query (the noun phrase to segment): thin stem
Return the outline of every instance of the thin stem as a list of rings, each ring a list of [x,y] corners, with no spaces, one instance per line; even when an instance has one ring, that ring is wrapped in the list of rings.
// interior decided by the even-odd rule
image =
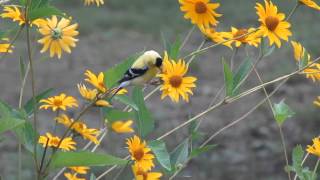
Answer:
[[[118,180],[118,179],[120,176],[124,171],[127,167],[129,165],[130,161],[128,161],[125,166],[120,169],[120,170],[113,179],[114,180]]]
[[[252,108],[251,107],[250,111],[249,111],[239,118],[232,122],[220,129],[212,135],[203,143],[202,143],[200,147],[204,147],[206,145],[213,139],[220,134],[226,130],[232,127],[240,122],[250,115],[252,113],[267,101],[267,99],[274,95],[280,88],[282,85],[286,83],[288,79],[285,79],[269,94],[268,97],[265,98]]]
[[[289,14],[286,19],[286,21],[289,21],[293,15],[296,11],[297,9],[300,5],[299,1],[297,0],[296,1],[296,3],[294,7]]]
[[[282,132],[282,128],[279,124],[278,128],[279,126],[279,131],[281,139],[281,143],[283,148],[283,151],[285,158],[287,168],[289,165],[288,155],[286,154],[288,154],[286,149],[286,145],[283,130]],[[288,179],[291,180],[291,175],[289,171],[287,172],[288,176]]]
[[[196,54],[194,55],[188,60],[187,64],[190,65],[192,63],[196,56]],[[207,40],[203,40],[197,49],[198,52],[204,45],[205,45],[206,41]]]
[[[195,29],[196,26],[193,26],[189,31],[185,38],[180,47],[180,50],[183,49],[183,48],[186,44],[190,38],[192,34]]]
[[[48,148],[49,138],[47,138],[46,146],[45,146],[43,154],[41,160],[40,167],[39,171],[41,172],[44,162],[46,154]]]
[[[315,166],[312,174],[312,178],[310,179],[314,179],[316,174],[316,172],[318,168],[320,162],[320,158],[318,158],[318,159]]]

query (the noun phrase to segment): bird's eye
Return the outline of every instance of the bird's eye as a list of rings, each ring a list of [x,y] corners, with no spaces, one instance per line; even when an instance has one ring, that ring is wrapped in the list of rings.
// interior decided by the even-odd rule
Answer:
[[[158,57],[156,60],[155,66],[156,64],[157,67],[161,67],[162,65],[162,60],[163,62],[162,58]]]

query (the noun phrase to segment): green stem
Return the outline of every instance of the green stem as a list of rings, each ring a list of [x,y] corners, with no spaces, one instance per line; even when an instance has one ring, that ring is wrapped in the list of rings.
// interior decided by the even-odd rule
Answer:
[[[320,158],[319,157],[314,168],[312,175],[312,180],[315,178],[316,172],[318,168],[320,162]]]
[[[296,1],[296,3],[294,7],[289,14],[286,19],[286,21],[289,21],[300,5],[299,1],[297,0]]]

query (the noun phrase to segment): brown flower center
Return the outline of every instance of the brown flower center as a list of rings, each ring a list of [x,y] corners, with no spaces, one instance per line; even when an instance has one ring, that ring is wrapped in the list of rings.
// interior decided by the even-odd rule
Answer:
[[[176,88],[180,87],[181,84],[183,79],[182,78],[181,76],[172,76],[169,81],[170,81],[171,87],[172,85],[175,89]]]
[[[207,12],[207,7],[205,3],[201,2],[196,2],[195,5],[195,9],[196,13],[201,14],[203,14]]]
[[[139,161],[143,158],[144,154],[144,153],[143,149],[139,149],[135,151],[134,151],[133,155],[136,160]]]
[[[246,40],[247,36],[248,35],[244,35],[248,33],[248,30],[246,29],[240,29],[234,34],[234,38],[236,38],[236,40],[241,41],[241,42]]]
[[[61,106],[62,105],[62,101],[60,100],[56,100],[58,99],[54,100],[53,104],[56,106]]]
[[[279,24],[279,19],[276,17],[272,16],[269,16],[265,19],[265,23],[267,27],[270,31],[274,31],[277,27]]]

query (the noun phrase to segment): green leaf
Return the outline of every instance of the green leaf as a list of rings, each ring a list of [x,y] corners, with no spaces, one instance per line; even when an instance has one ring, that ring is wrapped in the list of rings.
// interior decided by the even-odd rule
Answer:
[[[262,39],[262,44],[261,42],[263,57],[265,57],[270,56],[274,51],[275,50],[275,46],[273,45],[274,46],[269,46],[268,42],[263,40]]]
[[[132,99],[127,96],[123,95],[118,95],[114,97],[114,99],[121,102],[126,105],[130,106],[132,108],[137,111],[139,110],[138,106],[134,103]]]
[[[108,70],[104,72],[105,78],[105,85],[109,88],[111,88],[118,84],[118,82],[123,76],[126,71],[130,68],[133,63],[142,53],[139,53],[132,56],[131,56],[125,60],[121,63],[116,65]]]
[[[173,167],[178,168],[185,164],[188,160],[189,156],[189,143],[188,139],[186,139],[174,149],[172,153],[171,151],[171,163]]]
[[[53,15],[64,16],[64,15],[61,11],[56,8],[52,6],[44,6],[42,7],[41,7],[31,10],[30,14],[30,18],[31,20],[35,20],[41,18],[48,17]]]
[[[211,150],[217,146],[215,145],[208,145],[206,146],[193,149],[191,153],[190,154],[190,158],[194,158],[198,156]]]
[[[39,106],[39,102],[41,99],[45,99],[45,98],[49,97],[49,96],[53,91],[55,89],[49,88],[51,89],[48,89],[42,92],[38,95],[35,98],[37,103],[36,108],[40,107]],[[28,115],[31,115],[33,113],[34,109],[33,98],[31,98],[31,100],[30,98],[24,106],[24,109]]]
[[[245,78],[247,76],[251,69],[252,64],[251,63],[251,58],[249,57],[248,56],[240,66],[238,70],[237,71],[234,76],[233,89],[232,94],[233,96],[238,94],[238,93],[241,83]]]
[[[284,101],[283,99],[280,103],[276,104],[274,104],[274,112],[273,112],[275,119],[277,122],[280,127],[287,119],[292,117],[295,114],[288,105],[284,103]]]
[[[108,123],[113,123],[114,121],[123,120],[134,119],[135,115],[134,112],[126,112],[119,110],[111,108],[105,108],[107,107],[103,108],[103,112],[104,116],[106,119]]]
[[[96,176],[92,173],[90,176],[90,180],[96,180]]]
[[[234,84],[233,74],[229,66],[223,58],[222,62],[223,64],[224,76],[226,91],[226,96],[232,96],[233,92],[233,88],[234,88],[233,84]]]
[[[167,150],[166,146],[164,142],[159,140],[155,140],[148,143],[148,145],[151,149],[152,151],[155,155],[158,161],[162,166],[163,167],[169,171],[171,171],[171,167],[170,156]]]
[[[37,140],[39,135],[38,134],[34,129],[31,123],[29,122],[25,122],[25,124],[14,129],[14,131],[17,136],[27,150],[32,153],[34,152],[34,144],[38,142],[35,141]]]
[[[297,145],[293,150],[292,155],[292,166],[290,166],[286,168],[287,170],[295,172],[299,178],[299,179],[304,180],[305,180],[303,171],[307,172],[306,171],[306,168],[304,171],[301,165],[304,157],[304,153],[303,149],[301,145]]]
[[[180,48],[182,44],[181,39],[178,37],[172,45],[169,45],[168,54],[171,59],[177,60],[179,57],[180,52]]]
[[[19,119],[17,119],[13,117],[5,117],[0,119],[0,134],[13,129],[24,124],[25,122],[25,120]]]
[[[155,123],[151,113],[147,108],[145,104],[142,88],[140,87],[135,87],[133,90],[133,100],[138,107],[139,111],[134,111],[136,112],[136,116],[138,131],[140,135],[140,136],[145,137],[151,132],[154,130]]]
[[[129,162],[126,160],[107,154],[99,154],[91,152],[87,152],[83,151],[84,152],[57,152],[53,157],[51,165],[51,168],[55,169],[56,168],[60,168],[74,166],[102,166],[121,165],[125,165]]]

